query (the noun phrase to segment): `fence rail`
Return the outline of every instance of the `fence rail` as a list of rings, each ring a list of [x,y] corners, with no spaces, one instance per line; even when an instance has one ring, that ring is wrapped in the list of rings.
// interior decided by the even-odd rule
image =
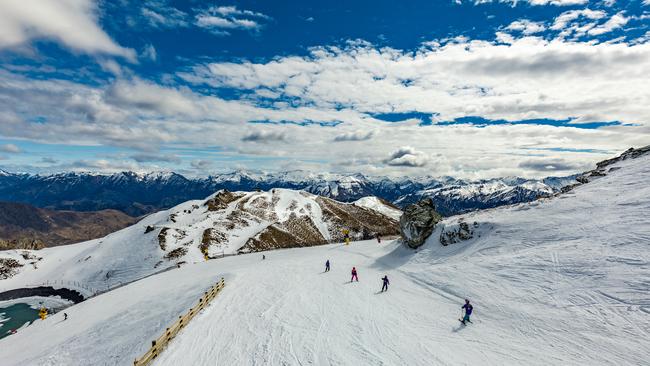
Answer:
[[[168,344],[178,333],[178,332],[188,324],[196,314],[206,307],[217,295],[221,291],[225,285],[225,280],[222,278],[207,291],[204,294],[199,300],[198,304],[189,310],[186,314],[179,317],[160,337],[153,341],[151,346],[143,356],[138,359],[135,359],[134,366],[143,366],[148,365],[165,349]]]

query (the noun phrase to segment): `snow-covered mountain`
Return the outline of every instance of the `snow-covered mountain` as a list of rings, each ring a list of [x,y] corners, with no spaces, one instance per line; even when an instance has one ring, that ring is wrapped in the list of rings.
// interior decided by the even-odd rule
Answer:
[[[563,185],[575,183],[575,177],[528,180],[520,178],[505,178],[477,181],[468,181],[451,178],[415,177],[394,178],[382,177],[369,177],[362,174],[317,174],[301,171],[293,171],[277,173],[256,173],[244,171],[239,171],[203,178],[187,178],[177,173],[163,172],[143,174],[128,172],[106,175],[90,173],[64,173],[44,176],[3,172],[0,176],[0,200],[28,203],[39,207],[85,211],[92,211],[110,208],[120,210],[133,216],[137,216],[168,208],[185,201],[202,198],[220,189],[239,191],[269,190],[275,188],[300,189],[311,193],[345,202],[352,202],[366,196],[375,196],[401,206],[411,203],[425,195],[432,195],[439,211],[446,215],[456,214],[481,208],[490,208],[502,205],[529,201],[559,191]]]
[[[526,203],[475,212],[444,219],[422,247],[415,252],[396,242],[370,241],[271,251],[263,261],[260,255],[241,255],[190,264],[124,286],[66,309],[69,319],[63,322],[62,313],[37,322],[0,341],[0,359],[3,365],[126,365],[142,354],[156,338],[222,276],[227,286],[212,303],[192,320],[154,362],[154,366],[266,364],[273,365],[362,365],[373,364],[396,365],[645,365],[650,356],[647,340],[650,333],[650,249],[650,154],[630,155],[585,174],[584,182],[561,194]],[[99,241],[32,252],[45,258],[37,262],[38,270],[28,270],[0,283],[0,290],[25,286],[40,272],[56,278],[103,281],[108,267],[117,274],[159,260],[132,254],[160,252],[156,228],[150,240],[133,240],[126,229]],[[177,209],[195,210],[176,219],[188,225],[200,225],[194,204],[220,205],[218,201],[189,203]],[[465,326],[457,322],[465,297],[475,305],[471,324]],[[169,212],[151,215],[149,225],[170,224]],[[390,278],[389,292],[379,292],[384,274]],[[350,270],[355,265],[361,281],[350,283]],[[323,265],[329,258],[333,270],[324,274]],[[263,193],[263,202],[273,202],[273,193]],[[288,207],[282,197],[273,207]],[[307,201],[299,200],[295,207],[305,208]]]
[[[11,287],[12,281],[25,281],[31,285],[50,281],[82,281],[94,289],[102,289],[141,278],[171,266],[204,261],[204,253],[212,257],[282,248],[310,246],[343,241],[347,231],[352,240],[372,239],[378,234],[382,236],[399,234],[397,218],[400,212],[376,199],[368,197],[357,203],[344,203],[305,192],[285,189],[273,189],[269,191],[249,192],[233,192],[222,190],[205,199],[185,202],[170,209],[154,213],[132,226],[102,238],[68,246],[64,251],[41,250],[28,252],[20,250],[2,252],[1,257],[13,259],[22,266],[15,271],[16,278],[0,282],[0,289]]]

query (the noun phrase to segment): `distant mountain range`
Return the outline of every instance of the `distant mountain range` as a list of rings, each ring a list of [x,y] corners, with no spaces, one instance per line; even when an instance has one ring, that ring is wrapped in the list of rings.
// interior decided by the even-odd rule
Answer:
[[[138,220],[117,210],[105,210],[94,212],[61,211],[38,208],[27,204],[11,202],[0,202],[0,250],[13,249],[36,249],[79,242],[97,238],[131,225]]]
[[[558,192],[563,186],[575,183],[576,176],[547,178],[540,180],[533,180],[511,177],[472,181],[462,180],[449,177],[437,178],[432,177],[404,178],[371,177],[360,174],[312,174],[302,171],[295,171],[269,174],[240,171],[201,178],[188,178],[173,172],[158,172],[142,174],[131,172],[125,172],[108,175],[92,173],[64,173],[49,175],[37,175],[0,171],[0,200],[25,203],[44,208],[80,211],[96,211],[106,209],[116,209],[135,217],[168,208],[191,199],[203,199],[218,190],[243,191],[268,190],[274,188],[283,188],[301,190],[345,202],[351,202],[366,196],[376,196],[402,207],[425,196],[433,197],[437,210],[444,215],[451,215],[479,209],[530,201]]]

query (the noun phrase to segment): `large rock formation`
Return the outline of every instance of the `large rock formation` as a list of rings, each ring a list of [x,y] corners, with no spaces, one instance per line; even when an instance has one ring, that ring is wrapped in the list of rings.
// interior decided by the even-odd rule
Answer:
[[[415,249],[421,246],[434,230],[437,223],[442,220],[442,216],[436,212],[433,202],[431,198],[424,198],[417,203],[407,206],[403,214],[400,219],[400,230],[402,238],[405,244],[411,248]]]

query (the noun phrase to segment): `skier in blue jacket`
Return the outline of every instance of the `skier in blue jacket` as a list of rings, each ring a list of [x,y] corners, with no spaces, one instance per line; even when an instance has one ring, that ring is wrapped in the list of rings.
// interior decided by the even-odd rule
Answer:
[[[471,324],[470,317],[471,313],[472,315],[473,307],[468,299],[465,299],[465,303],[461,308],[465,310],[465,314],[462,320],[461,321],[465,326],[466,322],[470,322]]]
[[[389,280],[386,274],[382,279],[382,281],[383,283],[381,292],[383,292],[388,290]]]

